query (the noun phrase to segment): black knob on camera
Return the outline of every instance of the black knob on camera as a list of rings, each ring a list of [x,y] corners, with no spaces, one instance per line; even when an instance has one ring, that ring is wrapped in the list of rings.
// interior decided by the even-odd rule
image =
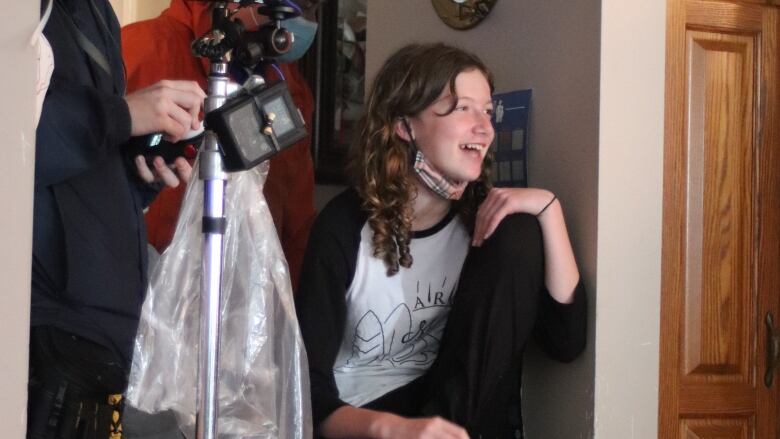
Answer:
[[[295,37],[286,28],[270,25],[261,27],[257,32],[244,32],[244,43],[236,48],[234,53],[237,60],[244,66],[251,67],[257,64],[264,58],[273,58],[281,55],[289,51],[292,46]]]

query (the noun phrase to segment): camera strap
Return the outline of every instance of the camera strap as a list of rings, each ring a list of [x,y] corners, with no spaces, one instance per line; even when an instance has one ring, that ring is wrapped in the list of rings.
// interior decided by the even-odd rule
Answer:
[[[98,49],[78,28],[75,24],[70,14],[66,9],[59,1],[55,1],[55,5],[59,7],[62,11],[64,16],[66,17],[65,21],[70,32],[79,46],[94,63],[102,69],[109,77],[113,79],[113,75],[111,69],[108,59],[105,54]],[[102,26],[106,26],[103,16],[97,10],[92,2],[90,1],[91,6],[98,16]]]

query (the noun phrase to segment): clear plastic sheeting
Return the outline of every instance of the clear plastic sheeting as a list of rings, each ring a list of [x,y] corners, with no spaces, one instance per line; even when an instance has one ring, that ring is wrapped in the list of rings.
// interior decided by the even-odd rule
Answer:
[[[225,196],[226,232],[224,236],[219,374],[219,401],[218,436],[222,438],[310,438],[312,434],[307,360],[295,314],[288,269],[262,189],[269,166],[265,163],[252,170],[229,175]],[[152,273],[136,340],[127,398],[131,405],[150,413],[171,409],[175,411],[183,432],[190,438],[194,437],[197,401],[201,288],[203,182],[198,178],[196,164],[191,183],[185,196],[173,240]]]

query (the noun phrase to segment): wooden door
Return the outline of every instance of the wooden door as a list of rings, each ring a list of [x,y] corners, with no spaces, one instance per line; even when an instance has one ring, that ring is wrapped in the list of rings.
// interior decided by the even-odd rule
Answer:
[[[780,10],[766,1],[714,1],[668,0],[667,28],[665,132],[659,426],[659,438],[743,438],[766,439],[779,438],[778,420],[780,373],[768,371],[771,382],[764,380],[771,362],[766,356],[771,337],[764,319],[771,313],[775,325],[780,326],[780,106],[780,73],[778,69]]]

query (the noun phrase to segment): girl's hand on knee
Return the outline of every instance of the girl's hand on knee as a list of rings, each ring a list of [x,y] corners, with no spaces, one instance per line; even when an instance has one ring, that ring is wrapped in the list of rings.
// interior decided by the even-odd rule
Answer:
[[[440,417],[420,418],[408,418],[399,417],[384,425],[380,434],[380,438],[395,439],[468,439],[469,437],[465,429],[454,423]]]
[[[482,242],[490,237],[504,218],[508,215],[516,213],[525,213],[538,215],[555,196],[548,190],[532,188],[493,188],[480,206],[476,218],[474,232],[472,239],[472,246],[480,246]]]
[[[440,417],[416,418],[403,417],[393,413],[344,405],[333,412],[320,424],[318,430],[322,436],[332,438],[352,438],[356,437],[382,439],[469,439],[468,434],[464,428]]]

